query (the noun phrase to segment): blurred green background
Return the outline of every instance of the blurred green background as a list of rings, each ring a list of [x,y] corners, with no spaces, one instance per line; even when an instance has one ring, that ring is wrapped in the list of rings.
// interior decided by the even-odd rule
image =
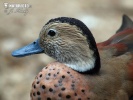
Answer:
[[[116,30],[120,27],[123,14],[127,14],[129,17],[133,19],[133,0],[39,0],[41,1],[33,0],[0,0],[0,100],[29,100],[30,98],[30,93],[31,85],[34,79],[34,78],[41,69],[53,60],[53,59],[45,55],[46,54],[40,55],[35,55],[23,58],[15,58],[11,56],[11,52],[16,49],[29,43],[30,43],[36,39],[37,39],[39,33],[42,27],[49,19],[62,16],[73,17],[82,20],[89,28],[93,34],[97,42],[100,42],[105,40],[114,34],[115,34]],[[7,3],[12,4],[10,3],[19,4],[28,4],[32,6],[28,9],[28,13],[25,15],[19,11],[15,13],[16,12],[13,12],[9,14],[7,14],[7,10],[4,5],[4,3]]]

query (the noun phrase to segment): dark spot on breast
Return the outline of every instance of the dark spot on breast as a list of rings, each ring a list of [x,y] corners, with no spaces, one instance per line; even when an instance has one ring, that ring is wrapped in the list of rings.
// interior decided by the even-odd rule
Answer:
[[[59,74],[59,72],[56,73]]]
[[[33,96],[36,96],[35,92],[34,91]]]
[[[63,91],[67,88],[62,87],[64,88],[61,88],[62,92]]]
[[[51,92],[53,92],[53,89],[51,88],[48,90]]]
[[[37,81],[37,84],[39,84],[39,81]]]
[[[58,96],[61,97],[61,93],[59,93]]]
[[[48,73],[48,76],[51,76],[51,73]]]
[[[34,90],[36,87],[36,85],[34,85]]]
[[[46,70],[48,67],[45,67]]]
[[[51,100],[50,96],[49,98],[48,96],[47,100]]]
[[[77,96],[77,93],[73,94],[76,96]]]
[[[40,74],[40,77],[42,77],[42,74]]]
[[[62,77],[64,80],[65,76],[65,75],[63,75]]]
[[[66,98],[69,99],[72,97],[70,95],[66,95]]]
[[[69,70],[67,73],[70,74]]]
[[[42,85],[42,89],[45,89],[46,88],[45,85]]]
[[[90,100],[89,96],[87,99]]]
[[[38,90],[37,95],[40,95],[40,92]]]
[[[81,100],[81,98],[78,98],[78,100]]]
[[[81,91],[84,92],[86,91],[82,89]]]
[[[53,70],[55,70],[54,68]]]

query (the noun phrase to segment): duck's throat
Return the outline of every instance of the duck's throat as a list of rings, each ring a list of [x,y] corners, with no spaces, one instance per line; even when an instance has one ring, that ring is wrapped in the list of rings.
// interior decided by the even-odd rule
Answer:
[[[79,60],[78,62],[64,63],[65,65],[71,68],[76,71],[80,72],[81,73],[88,73],[88,75],[90,71],[91,72],[94,68],[95,70],[95,61],[96,61],[95,57],[94,57],[87,59],[83,60]]]

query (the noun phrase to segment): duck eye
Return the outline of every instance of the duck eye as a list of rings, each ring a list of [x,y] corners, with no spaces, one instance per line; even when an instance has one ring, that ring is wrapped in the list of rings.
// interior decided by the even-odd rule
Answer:
[[[47,34],[52,37],[56,35],[56,30],[52,29],[50,29]]]

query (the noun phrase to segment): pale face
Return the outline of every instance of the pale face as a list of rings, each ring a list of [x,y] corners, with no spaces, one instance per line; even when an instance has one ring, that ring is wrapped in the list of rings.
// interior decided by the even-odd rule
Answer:
[[[73,64],[75,65],[82,62],[86,62],[84,63],[81,64],[83,65],[88,65],[85,63],[92,63],[92,66],[95,60],[93,57],[93,51],[89,49],[89,47],[86,36],[84,36],[82,35],[82,31],[75,26],[74,25],[70,25],[66,23],[49,23],[49,24],[44,26],[41,31],[39,37],[39,42],[42,49],[43,47],[45,53],[51,57],[52,57],[58,61],[64,63],[68,65]],[[90,62],[87,60],[91,59]]]
[[[52,23],[54,24],[49,24],[43,27],[40,33],[40,45],[44,50],[44,52],[50,56],[51,56],[58,60],[62,62],[64,62],[63,58],[62,59],[58,59],[59,56],[62,57],[69,58],[66,56],[70,56],[73,57],[75,55],[81,55],[79,54],[89,48],[87,41],[85,36],[82,35],[82,31],[80,31],[77,27],[73,25],[73,26],[66,23]],[[83,53],[82,55],[84,55]]]

